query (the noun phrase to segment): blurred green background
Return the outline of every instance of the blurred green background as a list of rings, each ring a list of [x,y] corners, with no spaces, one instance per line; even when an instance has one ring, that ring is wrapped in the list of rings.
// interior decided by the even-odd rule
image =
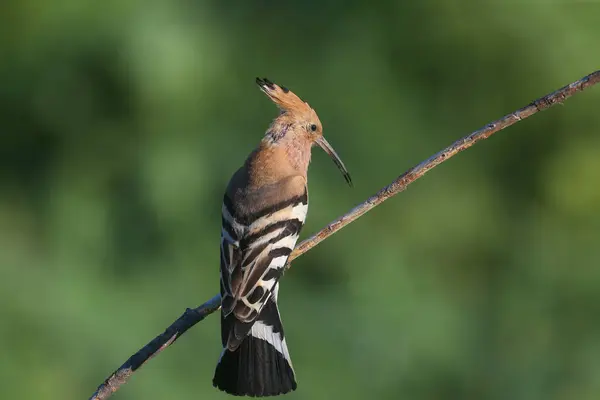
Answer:
[[[318,111],[327,136],[350,170],[356,185],[351,190],[323,151],[315,150],[309,175],[311,208],[302,237],[307,237],[393,180],[396,176],[469,132],[599,68],[600,3],[593,1],[349,1],[255,2],[109,0],[100,2],[73,0],[11,0],[0,7],[0,399],[85,399],[122,362],[166,327],[188,307],[197,306],[218,292],[220,204],[227,180],[257,143],[277,112],[253,81],[263,75],[294,90]],[[600,86],[502,132],[435,169],[424,178],[297,260],[283,279],[280,306],[300,387],[289,399],[599,399],[600,382]],[[226,399],[210,382],[220,351],[219,318],[213,314],[138,372],[113,398],[118,399]]]

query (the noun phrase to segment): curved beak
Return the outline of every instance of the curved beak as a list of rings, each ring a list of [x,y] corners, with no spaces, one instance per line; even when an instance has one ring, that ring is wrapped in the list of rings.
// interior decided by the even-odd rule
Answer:
[[[332,159],[336,165],[340,170],[349,186],[352,187],[352,183],[350,175],[347,170],[344,164],[340,158],[335,151],[323,136],[321,136],[315,141]]]

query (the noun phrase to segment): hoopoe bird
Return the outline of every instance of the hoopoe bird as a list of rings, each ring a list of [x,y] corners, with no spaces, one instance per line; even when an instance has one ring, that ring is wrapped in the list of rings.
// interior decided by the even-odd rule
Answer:
[[[279,283],[289,256],[294,248],[307,214],[308,206],[307,172],[311,157],[311,148],[316,143],[331,157],[343,174],[348,184],[353,185],[348,171],[335,151],[323,136],[321,123],[314,109],[288,89],[264,79],[256,78],[257,85],[280,108],[280,113],[272,122],[261,142],[230,179],[223,199],[222,216],[220,275],[222,352],[215,370],[213,386],[232,395],[260,397],[283,394],[295,390],[297,385],[277,304]]]

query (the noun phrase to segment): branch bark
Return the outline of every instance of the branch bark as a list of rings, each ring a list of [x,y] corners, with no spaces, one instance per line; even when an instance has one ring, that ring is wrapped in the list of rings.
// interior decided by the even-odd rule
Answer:
[[[441,151],[402,174],[390,184],[344,215],[331,223],[313,236],[305,240],[297,246],[290,256],[286,268],[290,267],[292,261],[344,227],[389,198],[405,190],[411,183],[420,178],[433,168],[479,141],[487,138],[499,131],[552,106],[563,102],[574,94],[600,82],[600,69],[560,89],[534,101],[528,105],[489,124],[478,130],[460,139]],[[172,344],[184,333],[207,316],[220,308],[220,295],[217,295],[195,309],[188,309],[172,324],[162,333],[133,355],[101,384],[89,400],[103,400],[108,398],[130,379],[131,375],[150,359]]]

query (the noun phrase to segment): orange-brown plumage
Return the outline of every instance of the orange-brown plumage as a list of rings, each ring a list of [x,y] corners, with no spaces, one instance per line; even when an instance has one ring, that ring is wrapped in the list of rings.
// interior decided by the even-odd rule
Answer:
[[[292,172],[298,173],[306,179],[307,172],[311,157],[311,148],[317,142],[334,160],[343,173],[347,181],[351,183],[349,175],[341,160],[323,136],[323,129],[321,121],[313,108],[294,93],[288,89],[271,82],[265,78],[257,78],[257,83],[261,89],[280,109],[280,113],[272,122],[260,145],[246,162],[246,166],[261,174],[273,174],[279,176]],[[276,178],[262,178],[258,178],[271,180]]]
[[[227,189],[229,196],[241,206],[250,210],[268,206],[286,198],[299,195],[306,190],[308,167],[310,163],[312,146],[317,143],[331,150],[330,155],[335,154],[323,137],[321,121],[313,108],[290,90],[266,80],[256,78],[260,89],[280,108],[280,113],[271,123],[263,139],[254,151],[249,155],[244,164],[234,175]],[[342,167],[348,179],[350,179],[336,154],[334,160]],[[249,193],[256,194],[251,197]],[[252,201],[246,199],[252,197]]]

